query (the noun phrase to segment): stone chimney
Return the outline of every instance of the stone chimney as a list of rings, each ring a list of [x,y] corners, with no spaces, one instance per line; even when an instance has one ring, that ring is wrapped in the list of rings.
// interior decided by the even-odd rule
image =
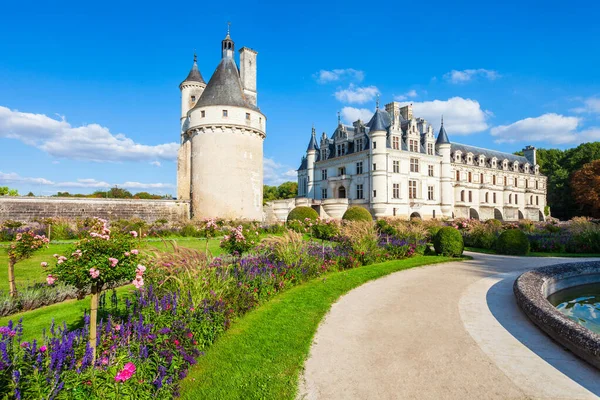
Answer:
[[[410,104],[400,108],[400,112],[402,116],[405,120],[411,120],[413,117],[412,104]]]
[[[529,162],[533,166],[537,165],[536,151],[535,147],[529,145],[524,148],[523,151],[525,157]]]
[[[257,102],[257,86],[256,81],[257,69],[256,65],[257,51],[244,47],[239,50],[240,56],[240,76],[244,94],[249,103],[256,106]]]

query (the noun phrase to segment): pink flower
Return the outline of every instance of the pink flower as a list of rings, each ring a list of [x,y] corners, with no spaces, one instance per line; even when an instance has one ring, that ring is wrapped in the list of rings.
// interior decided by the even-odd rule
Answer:
[[[132,249],[134,250],[131,250],[131,254],[138,255],[139,253],[140,252],[136,249]]]
[[[115,381],[119,382],[120,381],[124,382],[125,381],[131,378],[131,376],[135,373],[136,369],[135,365],[133,363],[129,362],[124,367],[115,377]]]
[[[175,338],[174,343],[177,347],[178,346],[180,345],[180,342],[176,339]]]
[[[60,256],[58,254],[54,254],[53,256],[54,258],[58,258]]]
[[[142,276],[145,271],[146,271],[146,267],[140,264],[138,264],[136,269],[136,273],[138,276]]]
[[[138,236],[138,233],[135,231],[130,231],[130,234],[135,238],[139,237]]]
[[[91,268],[89,271],[92,278],[95,279],[100,275],[100,271],[94,268]]]
[[[130,253],[129,252],[125,252],[124,255],[124,256],[129,257],[130,255]]]
[[[115,326],[115,330],[118,331],[120,331],[121,327],[119,324],[116,324]]]
[[[39,351],[43,353],[44,351],[45,353],[47,349],[48,348],[44,345],[40,347],[39,350]]]
[[[110,257],[109,259],[108,259],[111,264],[111,267],[115,267],[118,263],[119,260],[115,258]]]
[[[108,363],[108,358],[104,357],[101,360],[101,364],[103,365],[107,365]]]
[[[47,262],[43,262],[42,261],[41,266],[45,268],[46,266],[47,268],[48,263]]]
[[[135,289],[139,289],[144,285],[144,281],[142,276],[141,275],[137,275],[135,279],[132,282],[132,284],[137,288]]]
[[[54,277],[50,274],[49,274],[46,279],[48,285],[53,285],[55,283],[56,279],[55,277]]]

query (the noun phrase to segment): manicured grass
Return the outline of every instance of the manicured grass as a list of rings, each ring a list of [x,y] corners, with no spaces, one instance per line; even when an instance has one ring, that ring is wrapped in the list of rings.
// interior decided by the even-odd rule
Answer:
[[[531,252],[526,256],[531,257],[562,257],[579,258],[600,257],[600,254],[596,253],[562,253],[540,252]],[[470,247],[465,247],[465,251],[477,252],[487,254],[499,254],[495,251],[490,249],[486,249]]]
[[[424,265],[456,260],[451,258],[438,256],[422,256],[403,260],[397,260],[330,274],[291,289],[241,318],[214,344],[191,370],[189,376],[182,383],[182,399],[295,399],[298,379],[318,325],[335,301],[348,291],[366,282],[394,272]]]
[[[82,325],[84,313],[90,309],[90,296],[80,300],[69,300],[59,303],[29,311],[23,312],[0,318],[0,326],[6,326],[9,320],[11,320],[16,323],[22,317],[24,327],[23,336],[23,340],[29,341],[42,338],[43,329],[47,332],[53,319],[57,326],[62,326],[63,321],[67,323],[68,328],[72,329]],[[124,298],[132,293],[135,288],[131,285],[127,285],[116,289],[119,300],[119,305],[123,306],[124,302]],[[109,308],[110,305],[109,298],[113,290],[105,291],[107,298],[106,303]]]

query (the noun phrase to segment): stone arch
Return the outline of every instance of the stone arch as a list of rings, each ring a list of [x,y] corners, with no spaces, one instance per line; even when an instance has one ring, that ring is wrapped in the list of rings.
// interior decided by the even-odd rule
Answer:
[[[521,210],[518,210],[518,218],[519,220],[523,220],[524,218],[524,216]]]
[[[470,208],[469,211],[469,218],[472,219],[479,220],[479,213],[474,208]]]
[[[417,219],[421,220],[422,219],[421,215],[417,212],[412,212],[414,213],[411,213],[410,217],[411,221],[413,219]]]
[[[545,219],[544,215],[542,211],[538,211],[539,215],[539,221],[545,221]]]
[[[496,219],[502,221],[503,221],[503,217],[502,213],[499,209],[495,208],[494,211],[494,219]]]
[[[347,196],[346,192],[346,188],[344,186],[340,186],[338,189],[338,198],[346,198]]]

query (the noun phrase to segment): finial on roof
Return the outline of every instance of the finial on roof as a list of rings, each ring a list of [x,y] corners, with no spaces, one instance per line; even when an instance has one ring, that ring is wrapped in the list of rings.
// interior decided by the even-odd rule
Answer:
[[[443,121],[443,113],[441,116],[441,123],[442,127],[444,122]]]
[[[339,111],[337,112],[338,120],[338,125],[341,125],[341,115]]]
[[[312,135],[315,136],[316,134],[316,132],[315,127],[313,122],[312,127]]]
[[[379,109],[379,94],[377,94],[376,97],[376,108]]]
[[[228,25],[227,30],[227,36],[230,36],[230,28],[231,22],[228,21],[227,24]]]
[[[197,63],[197,58],[196,49],[194,49],[194,63]]]

